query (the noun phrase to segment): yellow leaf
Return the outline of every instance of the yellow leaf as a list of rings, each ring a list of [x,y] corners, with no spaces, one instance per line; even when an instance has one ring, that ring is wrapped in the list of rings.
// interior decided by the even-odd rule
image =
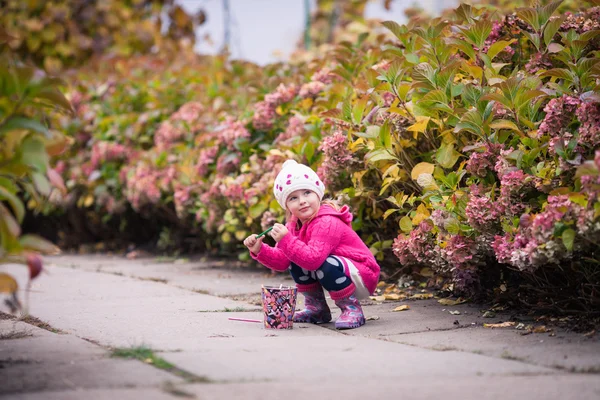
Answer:
[[[426,129],[430,119],[430,117],[416,116],[417,121],[416,123],[408,127],[407,130],[410,131],[414,132],[413,137],[417,139],[418,133],[424,133]]]
[[[385,294],[384,296],[385,300],[396,300],[394,301],[405,299],[407,296],[403,294],[393,293],[389,293],[391,294]]]
[[[430,163],[425,162],[421,162],[414,166],[414,167],[411,172],[411,178],[416,181],[420,174],[433,174],[435,167],[435,165]]]
[[[432,270],[430,269],[432,268],[425,267],[420,270],[419,274],[425,277],[431,277],[434,275]]]
[[[381,295],[382,296],[370,296],[369,299],[375,301],[381,302],[385,301],[385,296]]]
[[[18,284],[15,279],[11,276],[5,273],[0,273],[0,293],[6,293],[11,294],[15,293],[18,289]]]
[[[419,293],[421,294],[416,294],[410,297],[410,299],[419,300],[430,299],[434,297],[434,295],[430,293]]]
[[[509,321],[506,322],[494,324],[483,324],[484,328],[506,328],[511,327],[515,325],[515,322]]]
[[[411,308],[407,305],[403,305],[399,306],[393,309],[392,311],[395,312],[408,310]]]
[[[93,195],[88,194],[85,198],[83,204],[85,207],[89,207],[94,203],[94,199]]]
[[[466,300],[462,298],[459,298],[455,300],[447,298],[443,298],[443,299],[438,300],[438,304],[439,303],[442,305],[449,306],[453,306],[467,302],[466,301]]]

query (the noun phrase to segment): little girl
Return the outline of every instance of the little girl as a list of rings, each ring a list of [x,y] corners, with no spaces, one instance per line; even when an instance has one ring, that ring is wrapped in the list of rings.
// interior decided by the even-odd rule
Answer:
[[[278,271],[289,269],[298,289],[305,297],[305,309],[295,313],[294,322],[325,323],[331,321],[332,317],[324,295],[323,288],[329,291],[331,297],[342,312],[335,324],[336,329],[350,329],[359,327],[365,324],[365,318],[358,299],[366,298],[375,291],[381,269],[369,249],[351,227],[352,216],[347,205],[340,208],[332,201],[321,202],[325,191],[324,184],[312,169],[293,160],[286,160],[275,180],[274,193],[277,202],[286,210],[287,220],[286,225],[276,223],[269,235],[277,242],[275,248],[263,243],[263,238],[257,238],[256,234],[251,235],[244,240],[244,244],[250,251],[252,257],[270,269]]]

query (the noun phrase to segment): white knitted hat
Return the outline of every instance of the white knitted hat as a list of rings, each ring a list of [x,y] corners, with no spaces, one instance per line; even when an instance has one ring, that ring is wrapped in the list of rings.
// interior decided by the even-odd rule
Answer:
[[[318,196],[321,201],[324,195],[325,187],[323,183],[316,173],[309,167],[290,159],[284,162],[280,171],[275,180],[273,189],[275,198],[282,208],[286,209],[286,201],[288,196],[293,192],[300,189],[308,189],[314,191]]]

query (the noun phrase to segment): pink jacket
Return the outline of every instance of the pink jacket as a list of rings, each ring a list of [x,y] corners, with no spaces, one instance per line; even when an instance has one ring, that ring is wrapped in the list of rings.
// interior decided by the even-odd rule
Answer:
[[[316,217],[297,230],[297,221],[294,217],[285,225],[290,232],[274,247],[263,244],[258,255],[250,253],[253,258],[272,270],[281,271],[287,270],[292,262],[307,270],[313,271],[318,269],[330,254],[349,258],[357,268],[367,289],[371,294],[375,291],[380,273],[380,268],[370,250],[351,227],[352,215],[349,211],[348,206],[344,206],[338,211],[327,205],[322,205]]]

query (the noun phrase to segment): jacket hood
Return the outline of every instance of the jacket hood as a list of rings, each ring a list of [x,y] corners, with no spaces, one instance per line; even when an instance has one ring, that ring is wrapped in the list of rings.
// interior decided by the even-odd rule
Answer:
[[[349,209],[347,205],[342,206],[339,211],[328,205],[323,205],[320,209],[315,219],[327,215],[334,216],[338,218],[351,227],[351,223],[353,218],[353,216]]]

